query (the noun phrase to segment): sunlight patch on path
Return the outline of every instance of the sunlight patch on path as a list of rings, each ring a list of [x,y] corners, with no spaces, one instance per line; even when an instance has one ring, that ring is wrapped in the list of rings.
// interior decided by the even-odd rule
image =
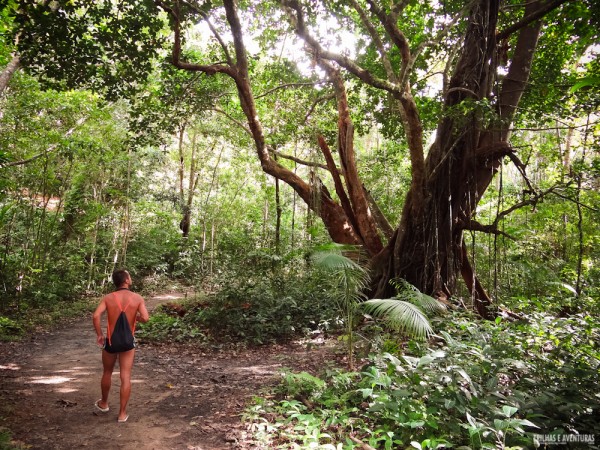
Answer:
[[[60,384],[68,382],[73,380],[73,378],[71,378],[60,376],[43,376],[39,377],[32,377],[30,383],[35,384]]]
[[[273,364],[271,365],[258,365],[241,367],[238,369],[240,373],[241,372],[249,373],[259,375],[272,375],[282,368],[282,364]]]
[[[0,365],[0,370],[10,370],[14,371],[22,369],[21,368],[20,366],[14,363],[9,363],[6,365]]]
[[[185,295],[183,294],[162,294],[164,295],[160,295],[151,297],[152,298],[162,300],[167,300],[180,299],[185,297]]]

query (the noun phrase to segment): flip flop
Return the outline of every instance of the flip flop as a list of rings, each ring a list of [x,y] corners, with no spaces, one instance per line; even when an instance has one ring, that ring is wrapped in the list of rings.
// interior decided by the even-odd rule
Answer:
[[[129,417],[129,415],[128,415],[123,419],[118,419],[118,421],[117,419],[118,423],[123,423],[127,421]]]
[[[99,411],[103,413],[105,413],[109,411],[109,407],[103,408],[99,406],[99,402],[102,400],[100,399],[94,403],[95,408]]]

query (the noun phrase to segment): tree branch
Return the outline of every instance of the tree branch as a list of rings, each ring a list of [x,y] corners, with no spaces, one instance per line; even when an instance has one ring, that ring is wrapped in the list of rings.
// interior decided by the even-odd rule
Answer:
[[[377,31],[364,10],[360,5],[357,0],[351,0],[353,7],[358,13],[361,20],[367,29],[377,48],[381,58],[382,62],[387,74],[388,78],[394,82],[397,82],[397,78],[387,52]]]
[[[326,170],[330,170],[326,165],[308,161],[286,154],[279,152],[275,150],[269,146],[267,146],[269,153],[275,155],[284,159],[290,160],[302,165],[310,167],[320,168]],[[212,108],[211,110],[221,114],[244,130],[248,135],[252,136],[252,132],[244,123],[237,119],[232,116],[223,110],[219,108]]]
[[[591,206],[585,204],[565,195],[563,195],[557,192],[552,193],[558,197],[571,202],[589,210],[596,213],[600,213],[600,209],[591,207]]]
[[[537,204],[540,200],[550,193],[554,193],[554,191],[563,185],[556,185],[544,191],[538,193],[534,193],[528,200],[524,200],[497,214],[497,215],[493,223],[493,226],[497,227],[500,220],[515,211],[523,207]]]
[[[375,220],[379,228],[387,240],[388,242],[393,237],[394,230],[387,219],[383,212],[379,207],[377,203],[365,186],[363,184],[363,189],[371,210],[373,214]]]
[[[236,66],[240,74],[247,76],[248,72],[248,62],[246,50],[243,41],[243,36],[242,27],[237,12],[234,0],[225,0],[224,3],[227,21],[230,25],[233,37],[236,59]]]
[[[396,19],[399,14],[406,8],[410,2],[410,0],[402,0],[395,4],[392,4],[391,9],[391,13],[393,18]]]
[[[501,235],[506,237],[512,240],[516,239],[507,233],[498,229],[497,227],[497,223],[486,225],[482,224],[479,222],[472,219],[469,223],[464,226],[463,230],[476,231],[496,235]]]
[[[261,94],[255,96],[255,99],[261,98],[267,96],[276,91],[282,89],[289,87],[296,87],[313,86],[323,83],[320,81],[316,81],[318,82],[308,82],[288,83],[280,85],[268,90]]]
[[[247,126],[247,125],[232,116],[220,108],[216,107],[211,109],[211,110],[219,113],[222,114],[234,123],[240,127],[247,133],[251,136],[252,136],[252,132],[251,131]]]
[[[293,161],[299,164],[310,167],[320,168],[329,171],[329,167],[327,165],[309,161],[303,160],[299,158],[287,154],[281,153],[269,147],[268,149],[270,153],[274,154],[281,158]]]
[[[232,58],[230,54],[225,43],[216,29],[212,24],[207,14],[202,10],[196,6],[187,1],[182,2],[189,7],[194,11],[200,15],[207,24],[213,35],[217,40],[219,44],[224,52],[227,62],[231,66],[235,65]]]
[[[569,2],[574,0],[554,0],[549,2],[542,5],[538,10],[531,13],[516,23],[498,33],[497,38],[497,42],[508,38],[514,33],[527,26],[533,22],[541,18],[548,13],[554,9],[565,3]]]
[[[330,150],[323,136],[318,136],[318,142],[327,163],[327,167],[333,178],[335,190],[340,200],[341,205],[345,212],[356,233],[360,235],[360,229],[357,222],[355,214],[352,207],[351,202],[346,192],[337,168],[334,161]]]
[[[518,157],[514,152],[508,152],[507,154],[518,170],[521,174],[527,185],[530,190],[535,192],[535,190],[531,182],[528,178],[526,172],[526,165],[523,163],[521,161]]]
[[[361,67],[349,58],[345,56],[323,49],[313,36],[308,33],[301,7],[297,0],[282,0],[282,4],[294,11],[295,14],[289,14],[298,35],[311,47],[316,59],[320,58],[333,61],[335,62],[366,83],[372,86],[395,94],[399,96],[402,95],[402,90],[392,83],[388,81],[375,76],[367,70]]]
[[[534,55],[532,49],[536,49],[542,25],[540,21],[531,21],[531,26],[520,29],[517,39],[513,56],[506,76],[503,80],[500,89],[498,97],[498,112],[504,123],[508,124],[512,123],[522,96],[527,84]],[[526,2],[525,9],[526,17],[535,14],[538,10],[532,11],[538,3],[537,1]],[[510,129],[508,127],[500,132],[499,140],[504,141],[508,140]],[[495,40],[498,42],[499,38]]]
[[[409,61],[411,56],[408,41],[403,33],[398,29],[397,22],[397,17],[394,15],[387,16],[379,4],[380,3],[373,0],[366,0],[371,10],[378,18],[392,41],[400,52],[402,59],[402,68],[401,73],[403,73],[405,68]]]
[[[15,53],[12,57],[10,61],[4,69],[0,75],[0,97],[7,86],[13,74],[16,72],[20,65],[20,59],[19,55]]]
[[[335,99],[335,93],[332,93],[327,95],[319,97],[313,101],[313,102],[307,113],[304,118],[304,119],[302,123],[305,124],[308,120],[308,119],[316,107],[318,103],[327,101]]]
[[[170,15],[174,23],[174,39],[172,55],[172,64],[179,69],[195,72],[202,72],[212,76],[216,73],[226,73],[235,79],[237,74],[233,67],[221,64],[203,65],[186,62],[181,60],[181,26],[178,6],[174,9],[169,7],[163,2],[159,0],[155,0],[155,4],[161,8]]]
[[[416,217],[422,217],[422,207],[424,203],[425,171],[423,144],[423,132],[417,106],[408,85],[400,86],[390,81],[377,77],[357,64],[348,57],[324,50],[314,37],[307,30],[303,12],[298,0],[281,0],[282,4],[288,8],[288,14],[298,36],[303,39],[312,50],[314,57],[333,79],[340,77],[334,73],[336,69],[331,65],[331,60],[366,83],[376,88],[392,93],[393,97],[400,102],[400,113],[406,134],[410,153],[412,169],[412,180],[411,187],[414,196],[413,213]],[[386,28],[392,39],[403,55],[404,65],[410,55],[408,44],[404,36],[390,18],[372,0],[368,0],[372,10],[374,11]],[[350,198],[354,201],[355,196],[350,192]],[[343,130],[339,136],[345,136]],[[364,196],[361,191],[357,196]],[[347,180],[350,187],[351,182]]]
[[[412,69],[417,59],[424,50],[428,47],[436,45],[441,43],[443,39],[456,24],[460,18],[464,16],[468,11],[471,3],[467,2],[467,5],[447,24],[443,27],[433,39],[421,42],[412,53],[401,75],[400,81],[400,85],[403,85],[407,83]]]
[[[450,93],[455,92],[462,92],[466,93],[474,98],[474,99],[479,100],[479,95],[473,91],[467,88],[461,87],[455,87],[448,89],[444,94],[444,98],[447,98]]]

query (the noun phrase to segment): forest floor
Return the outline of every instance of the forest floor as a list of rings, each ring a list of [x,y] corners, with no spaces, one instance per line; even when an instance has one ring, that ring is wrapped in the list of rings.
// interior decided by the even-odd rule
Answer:
[[[15,442],[23,448],[46,449],[76,449],[80,448],[107,449],[133,448],[142,449],[186,449],[209,450],[262,448],[253,442],[242,420],[242,415],[251,398],[277,383],[283,368],[319,374],[325,362],[339,359],[331,345],[306,346],[301,344],[273,345],[253,348],[212,350],[187,344],[152,345],[142,343],[137,350],[132,379],[132,393],[128,408],[129,418],[126,423],[117,423],[120,381],[117,364],[109,399],[110,411],[105,413],[95,411],[94,402],[100,398],[101,354],[97,346],[90,316],[65,323],[51,331],[44,332],[20,342],[0,343],[0,430],[8,427]],[[168,294],[146,299],[150,311],[161,303],[176,301],[182,294]]]

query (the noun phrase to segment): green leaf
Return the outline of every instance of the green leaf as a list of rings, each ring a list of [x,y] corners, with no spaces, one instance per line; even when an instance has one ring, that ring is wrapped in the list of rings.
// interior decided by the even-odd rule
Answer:
[[[436,358],[431,355],[426,355],[422,357],[421,357],[418,362],[417,367],[421,367],[425,366],[429,364],[436,359]]]
[[[478,428],[478,424],[474,418],[467,412],[466,414],[467,420],[470,425],[475,428]]]
[[[570,89],[569,92],[572,94],[586,87],[590,86],[595,87],[600,85],[600,77],[596,76],[590,76],[579,79]]]
[[[421,420],[422,421],[413,421],[409,422],[409,424],[410,428],[417,428],[422,427],[425,423],[425,422]]]
[[[519,409],[508,405],[504,405],[502,408],[502,411],[505,417],[512,417],[518,410]]]
[[[339,253],[322,251],[312,254],[312,260],[315,265],[326,270],[333,270],[346,269],[355,270],[359,272],[364,272],[365,270],[358,264],[349,258]]]
[[[421,292],[414,286],[405,280],[401,279],[399,280],[393,280],[392,283],[397,290],[397,295],[392,298],[409,302],[417,306],[428,314],[440,314],[446,312],[446,306],[434,298]]]
[[[503,430],[507,428],[508,428],[507,422],[503,420],[499,419],[494,419],[494,428],[497,430]]]
[[[392,391],[392,395],[396,398],[406,398],[411,396],[411,392],[405,389],[400,389]]]
[[[365,388],[363,389],[358,389],[358,392],[361,392],[363,397],[363,399],[365,399],[371,396],[373,392],[373,389],[371,388]]]
[[[569,291],[575,295],[576,297],[578,294],[575,288],[572,286],[566,283],[562,282],[549,282],[546,284],[551,285],[555,285],[563,288]]]
[[[519,423],[524,426],[527,426],[537,428],[541,428],[530,421],[526,419],[522,419],[518,421],[520,422]]]
[[[429,321],[420,309],[411,303],[404,301],[392,299],[373,299],[360,304],[367,312],[375,317],[383,317],[392,328],[400,332],[403,332],[418,339],[423,339],[434,333],[429,322]]]

